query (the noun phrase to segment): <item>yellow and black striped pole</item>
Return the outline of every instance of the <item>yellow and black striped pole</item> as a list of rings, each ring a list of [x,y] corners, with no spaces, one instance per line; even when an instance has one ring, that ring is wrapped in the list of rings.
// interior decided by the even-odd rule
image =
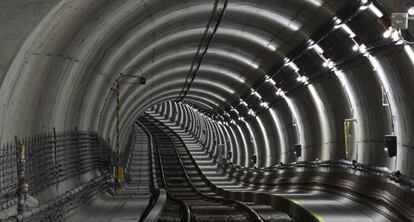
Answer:
[[[116,80],[116,161],[117,167],[119,164],[119,129],[119,122],[120,102],[119,86],[119,82],[120,81]]]
[[[123,179],[123,169],[120,162],[120,114],[120,87],[119,80],[116,80],[116,168],[115,173],[116,185],[115,189],[117,190],[117,186],[121,184]]]

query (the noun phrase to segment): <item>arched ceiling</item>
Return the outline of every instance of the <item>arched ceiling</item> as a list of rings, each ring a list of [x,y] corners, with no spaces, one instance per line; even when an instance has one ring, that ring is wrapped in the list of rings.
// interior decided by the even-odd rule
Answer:
[[[123,130],[144,110],[150,106],[163,101],[177,99],[183,88],[201,40],[211,16],[216,18],[226,1],[188,0],[128,0],[122,1],[102,0],[96,1],[74,0],[62,0],[52,8],[27,38],[3,79],[0,97],[3,104],[1,115],[2,139],[6,140],[16,135],[26,135],[54,127],[58,129],[70,129],[76,126],[85,129],[95,130],[105,136],[113,137],[116,111],[116,99],[113,90],[116,78],[120,81],[121,123]],[[184,101],[195,105],[208,112],[229,112],[231,106],[237,104],[240,97],[246,98],[250,89],[265,83],[265,76],[272,76],[278,88],[289,90],[304,85],[297,80],[295,68],[284,66],[292,55],[303,54],[303,47],[314,37],[321,33],[340,16],[347,17],[359,11],[361,6],[370,2],[357,0],[315,0],[273,1],[229,0],[221,20],[203,59],[199,69]],[[301,70],[300,74],[311,78],[315,70],[315,64],[321,65],[320,57],[306,53],[307,59],[296,62]],[[326,42],[325,48],[333,50],[350,49],[351,40],[340,42]],[[146,85],[128,84],[138,82],[135,77],[120,77],[121,73],[127,76],[145,76]],[[374,15],[365,15],[359,22],[366,24],[370,19],[377,23]],[[213,13],[215,2],[219,8]],[[360,30],[361,36],[365,37],[364,30]],[[213,33],[210,26],[208,36]],[[381,26],[373,28],[380,30]],[[335,56],[335,51],[329,53]]]

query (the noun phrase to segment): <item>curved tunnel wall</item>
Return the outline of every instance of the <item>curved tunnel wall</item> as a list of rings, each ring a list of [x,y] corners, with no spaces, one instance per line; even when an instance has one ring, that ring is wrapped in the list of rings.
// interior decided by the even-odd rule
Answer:
[[[258,167],[267,166],[281,162],[321,159],[355,159],[359,162],[388,167],[414,177],[414,166],[409,160],[414,154],[414,92],[410,87],[413,83],[414,54],[412,47],[381,37],[386,28],[381,17],[397,10],[406,11],[406,5],[393,5],[388,1],[313,1],[309,0],[291,1],[287,4],[282,1],[248,1],[236,0],[228,2],[224,17],[216,33],[185,101],[203,112],[215,114],[210,119],[180,105],[161,105],[160,112],[174,116],[198,135],[215,156],[218,152],[213,142],[226,143],[233,151],[233,161],[247,167],[252,154],[258,155]],[[15,56],[1,82],[0,94],[1,104],[1,142],[10,141],[15,135],[26,136],[55,127],[59,130],[80,129],[96,131],[113,142],[116,135],[116,97],[112,90],[116,79],[120,80],[120,138],[124,138],[136,118],[147,108],[165,101],[176,100],[182,89],[198,46],[214,6],[211,1],[118,1],[103,1],[65,0],[55,4],[29,34]],[[346,150],[343,125],[345,119],[353,119],[356,124],[356,142]],[[398,140],[398,153],[396,158],[389,158],[384,150],[384,135],[396,133]],[[295,158],[294,144],[300,144],[303,152],[301,158]],[[146,76],[147,85],[137,85],[136,75]],[[388,96],[389,106],[382,106],[384,94]],[[218,8],[224,7],[224,1],[218,1]],[[218,120],[229,125],[217,125]],[[13,26],[11,22],[4,26]]]

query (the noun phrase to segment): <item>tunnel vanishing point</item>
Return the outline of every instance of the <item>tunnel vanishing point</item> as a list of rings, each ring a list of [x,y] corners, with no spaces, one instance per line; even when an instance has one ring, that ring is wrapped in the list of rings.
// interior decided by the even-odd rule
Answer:
[[[253,221],[257,222],[296,221],[323,222],[414,221],[414,21],[414,1],[410,0],[0,0],[0,221],[122,222],[143,221]]]

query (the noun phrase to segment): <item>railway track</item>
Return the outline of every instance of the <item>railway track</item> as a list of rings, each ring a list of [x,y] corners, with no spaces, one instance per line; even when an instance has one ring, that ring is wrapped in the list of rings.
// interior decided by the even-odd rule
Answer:
[[[268,205],[259,205],[252,203],[244,203],[237,201],[224,198],[218,195],[210,188],[201,174],[197,169],[181,139],[172,131],[162,123],[148,116],[143,116],[139,120],[152,135],[154,139],[154,145],[158,161],[157,173],[167,191],[168,201],[159,221],[197,221],[201,222],[208,221],[249,221],[258,222],[267,221],[271,222],[276,221],[294,221],[290,218],[280,216],[280,212],[278,212]]]

